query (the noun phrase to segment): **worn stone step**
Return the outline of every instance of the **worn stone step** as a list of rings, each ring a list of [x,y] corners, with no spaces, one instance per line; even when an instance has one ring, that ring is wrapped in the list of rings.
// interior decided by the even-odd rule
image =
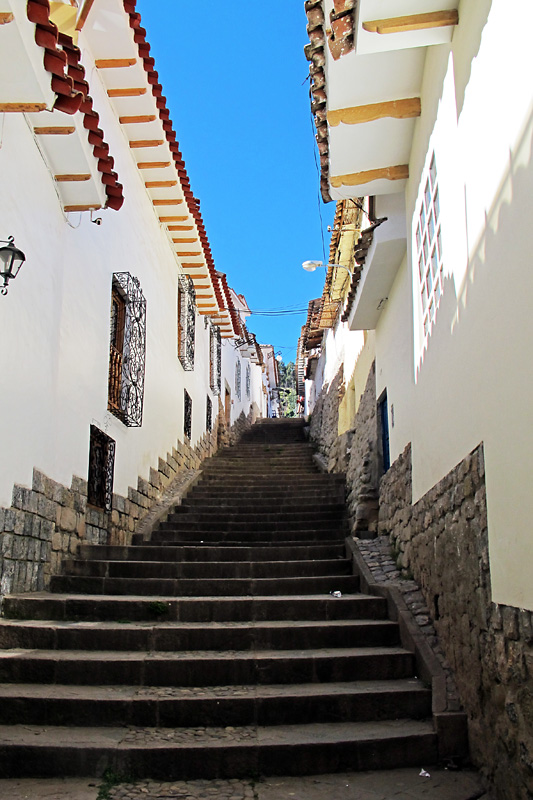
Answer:
[[[345,543],[340,541],[324,545],[308,545],[288,547],[282,546],[277,547],[231,546],[227,545],[206,547],[190,546],[158,546],[148,542],[138,546],[96,545],[81,545],[78,558],[88,560],[103,560],[188,562],[205,561],[207,552],[212,561],[237,561],[241,562],[282,561],[345,558]]]
[[[274,508],[276,512],[293,514],[298,513],[308,513],[338,511],[345,511],[344,499],[329,496],[320,500],[313,496],[304,501],[299,496],[280,499],[274,505],[271,498],[257,498],[252,501],[239,496],[231,497],[221,494],[215,498],[208,494],[202,497],[197,497],[191,493],[183,500],[182,504],[173,508],[173,513],[188,513],[187,510],[196,511],[201,508],[202,512],[208,514],[216,514],[223,510],[233,511],[240,514],[264,512],[271,513]]]
[[[204,522],[209,524],[228,525],[237,523],[242,525],[269,524],[274,523],[278,525],[281,523],[292,528],[296,525],[315,527],[312,522],[335,521],[343,520],[345,508],[338,503],[325,510],[308,509],[304,506],[288,510],[275,508],[259,509],[252,506],[240,507],[236,506],[228,507],[213,505],[192,508],[186,505],[179,506],[168,515],[166,523],[183,522],[183,523]]]
[[[46,725],[99,726],[128,725],[143,727],[186,727],[304,724],[319,722],[351,722],[406,718],[421,719],[431,716],[431,691],[415,678],[385,681],[362,681],[322,684],[305,683],[292,685],[189,687],[89,686],[22,684],[0,684],[0,725]]]
[[[64,575],[51,577],[50,588],[52,592],[64,592],[69,593],[123,595],[134,594],[154,597],[167,596],[226,596],[284,594],[327,593],[338,590],[344,593],[356,593],[359,588],[359,580],[357,576],[320,576],[287,578],[217,579],[213,579],[116,578],[73,576]]]
[[[326,487],[340,485],[345,482],[344,476],[336,474],[327,475],[318,472],[310,475],[303,475],[291,474],[290,477],[276,473],[271,473],[267,475],[257,474],[249,474],[242,470],[228,476],[226,470],[219,473],[203,472],[201,480],[206,485],[222,486],[230,485],[247,488],[261,487],[268,489],[276,488],[282,486],[296,490],[316,487],[322,489]]]
[[[274,530],[253,529],[239,530],[219,530],[207,527],[186,526],[158,529],[153,532],[150,541],[154,544],[184,544],[188,542],[193,543],[215,545],[228,544],[232,545],[247,544],[265,544],[278,545],[315,543],[344,540],[346,531],[342,521],[332,526],[324,525],[317,529],[311,529],[295,530],[290,528]],[[139,539],[135,538],[133,544],[139,544]]]
[[[183,728],[85,728],[29,726],[0,726],[0,775],[4,778],[24,774],[29,777],[100,776],[107,769],[137,777],[150,777],[160,780],[237,777],[253,774],[292,775],[389,768],[435,763],[438,758],[437,738],[430,722],[407,720],[389,720],[378,722],[334,723],[261,727],[237,727],[230,731],[220,728],[193,729]]]
[[[175,621],[190,622],[229,621],[294,620],[382,619],[386,616],[386,602],[384,598],[361,594],[347,595],[337,598],[324,594],[312,596],[223,597],[179,598],[162,596],[156,600],[142,596],[71,595],[44,592],[7,596],[3,599],[3,612],[6,619],[27,620],[75,620],[91,622],[106,621]]]
[[[101,623],[97,625],[90,623],[18,622],[0,619],[0,643],[5,650],[36,648],[47,650],[77,650],[175,652],[189,651],[272,650],[336,648],[349,644],[354,647],[375,646],[391,646],[398,644],[398,628],[396,623],[388,620],[281,621],[233,622],[171,622]]]
[[[165,652],[60,650],[31,650],[17,649],[0,652],[0,683],[13,683],[101,685],[187,686],[248,685],[342,682],[356,680],[387,680],[413,677],[413,655],[400,647],[346,647],[333,649],[270,651],[232,651]]]
[[[209,552],[214,547],[223,547],[232,548],[242,546],[245,542],[240,534],[228,534],[228,539],[223,539],[220,533],[209,538],[200,538],[200,534],[196,533],[186,534],[187,533],[175,534],[166,532],[158,532],[154,539],[150,540],[150,544],[161,547],[172,547],[179,546],[198,547],[199,551],[203,550]],[[285,538],[262,533],[263,538],[254,539],[252,545],[265,549],[276,551],[282,542],[284,547],[300,547],[321,546],[332,544],[336,546],[343,545],[345,540],[344,531],[326,538],[316,535],[314,539],[302,538],[295,539],[289,530]],[[141,535],[134,535],[133,545],[141,546],[144,540]]]
[[[157,531],[194,531],[210,533],[215,532],[233,533],[239,532],[247,537],[248,531],[259,532],[266,532],[291,531],[291,533],[306,533],[310,531],[338,531],[343,522],[343,517],[337,514],[333,515],[324,514],[321,518],[314,520],[312,516],[307,519],[301,519],[296,516],[288,519],[282,516],[267,518],[265,514],[249,518],[229,518],[221,512],[220,517],[203,517],[197,514],[183,515],[170,515],[169,521],[160,523]]]
[[[140,561],[68,559],[63,562],[63,573],[72,576],[86,576],[136,578],[231,578],[297,577],[308,576],[345,575],[352,574],[352,562],[348,559],[337,558],[328,560],[262,561],[257,562],[249,561],[195,561],[182,563],[175,561]]]

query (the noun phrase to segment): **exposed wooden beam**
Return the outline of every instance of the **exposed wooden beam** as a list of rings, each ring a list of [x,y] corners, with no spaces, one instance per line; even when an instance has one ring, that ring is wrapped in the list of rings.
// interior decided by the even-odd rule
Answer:
[[[78,212],[94,210],[100,209],[102,207],[101,204],[87,204],[85,205],[68,205],[64,207],[64,212]]]
[[[420,116],[421,112],[421,103],[419,97],[396,100],[327,111],[327,118],[329,125],[334,127],[342,123],[350,125],[369,122],[384,118],[406,119]]]
[[[169,225],[168,227],[169,231],[182,231],[182,232],[195,230],[193,225]]]
[[[81,31],[87,19],[89,13],[94,2],[94,0],[85,0],[84,4],[76,25],[76,30]]]
[[[14,16],[12,12],[0,12],[0,25],[8,24],[14,20]]]
[[[159,206],[176,205],[181,203],[184,201],[181,199],[153,199],[152,202],[154,206]]]
[[[136,116],[123,116],[119,117],[119,122],[122,124],[148,123],[156,120],[156,115],[138,115]]]
[[[55,180],[59,182],[69,182],[86,181],[91,179],[91,174],[59,174],[55,176]]]
[[[177,180],[170,180],[168,181],[149,181],[145,182],[145,188],[167,188],[173,187],[177,185]]]
[[[137,165],[138,169],[156,169],[165,168],[171,166],[171,162],[165,161],[161,162],[139,162]]]
[[[202,274],[194,274],[190,276],[193,280],[206,279],[208,279],[208,275],[204,273]],[[207,288],[205,287],[200,287],[203,288]]]
[[[208,284],[195,284],[195,290],[210,290],[211,288],[212,287]]]
[[[129,142],[129,146],[133,149],[151,147],[158,147],[164,144],[164,140],[134,140]]]
[[[35,103],[18,102],[14,103],[0,103],[0,113],[12,113],[16,112],[21,113],[25,112],[30,113],[43,111],[47,108],[46,103]]]
[[[136,88],[126,88],[108,89],[107,93],[110,98],[121,97],[125,97],[140,96],[146,94],[147,90],[145,87],[138,87]]]
[[[181,257],[202,257],[202,252],[187,251],[176,251],[176,254]]]
[[[205,269],[205,264],[203,263],[195,263],[184,262],[182,265],[183,269],[189,270],[204,269]]]
[[[74,126],[62,126],[58,127],[34,127],[34,133],[38,135],[69,135],[74,133],[76,129]]]
[[[195,238],[173,238],[172,241],[177,244],[194,244],[198,242],[198,240],[195,236]]]
[[[392,18],[381,19],[363,22],[362,26],[365,31],[381,34],[386,34],[397,33],[457,25],[459,20],[458,13],[456,9],[416,14]]]
[[[161,216],[163,217],[159,217],[160,222],[164,223],[180,221],[187,221],[189,217],[185,216]]]
[[[134,66],[137,62],[137,58],[117,58],[115,59],[99,59],[95,60],[95,66],[99,69],[120,68]]]
[[[407,179],[409,176],[409,169],[408,165],[398,165],[396,166],[386,167],[337,176],[330,176],[330,185],[337,188],[344,186],[353,186],[365,184],[379,179],[396,180]]]

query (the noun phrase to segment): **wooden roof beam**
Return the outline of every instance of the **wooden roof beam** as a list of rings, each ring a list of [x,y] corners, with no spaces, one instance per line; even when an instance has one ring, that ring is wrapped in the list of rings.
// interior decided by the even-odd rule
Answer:
[[[0,103],[0,113],[29,113],[40,112],[46,109],[46,103],[16,102],[14,103]]]
[[[407,119],[420,116],[421,112],[421,105],[420,98],[416,97],[414,98],[409,98],[332,110],[328,111],[327,116],[327,120],[330,126],[334,127],[342,123],[350,125],[369,122],[384,118]]]
[[[158,147],[164,144],[164,140],[134,140],[129,142],[129,146],[133,149],[151,147]]]
[[[107,93],[110,98],[125,97],[129,97],[140,96],[146,94],[147,90],[145,87],[136,87],[134,88],[126,88],[108,89]]]
[[[56,127],[34,127],[34,133],[37,135],[69,135],[75,133],[76,128],[73,126],[60,126]]]
[[[99,69],[120,68],[129,67],[134,65],[138,62],[136,58],[116,58],[112,59],[99,59],[95,60],[95,66]]]
[[[458,13],[456,9],[422,13],[405,16],[367,21],[363,22],[362,26],[365,31],[381,34],[389,34],[428,29],[432,28],[452,26],[457,25],[459,20]]]
[[[177,180],[169,180],[167,181],[149,181],[145,182],[145,188],[168,188],[173,187],[177,185]]]
[[[171,166],[171,161],[163,161],[161,162],[141,162],[137,163],[138,169],[162,169]]]
[[[58,174],[54,176],[56,181],[61,182],[76,182],[87,181],[91,179],[91,174]]]
[[[8,24],[14,20],[14,16],[12,12],[0,12],[0,25]]]
[[[122,124],[128,124],[147,123],[152,122],[156,120],[156,115],[136,115],[132,116],[123,116],[119,117],[119,122]]]
[[[337,188],[344,186],[355,186],[369,183],[373,181],[382,179],[391,180],[400,180],[409,178],[409,168],[407,164],[362,171],[360,172],[330,177],[330,183],[332,187]]]

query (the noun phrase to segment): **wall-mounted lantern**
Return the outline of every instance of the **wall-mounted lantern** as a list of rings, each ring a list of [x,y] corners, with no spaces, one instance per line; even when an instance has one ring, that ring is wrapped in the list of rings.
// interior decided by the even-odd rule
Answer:
[[[8,284],[10,280],[15,278],[25,260],[25,254],[14,245],[14,237],[10,236],[7,240],[0,240],[5,246],[0,247],[0,276],[3,280],[3,284],[0,288],[0,293],[5,296],[8,291]]]

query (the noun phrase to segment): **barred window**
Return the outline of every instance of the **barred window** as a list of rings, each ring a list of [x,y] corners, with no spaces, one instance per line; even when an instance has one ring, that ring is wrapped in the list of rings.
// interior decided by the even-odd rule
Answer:
[[[424,176],[425,185],[423,195],[420,201],[417,214],[418,220],[416,228],[416,249],[418,265],[419,288],[422,306],[423,332],[427,336],[436,314],[443,288],[443,270],[440,207],[435,155],[433,154],[428,171]]]
[[[240,360],[237,360],[235,368],[235,389],[237,397],[240,401],[241,397],[241,364]]]
[[[88,472],[88,503],[105,511],[111,511],[114,471],[115,449],[115,441],[95,426],[91,424],[90,431],[89,465]]]
[[[186,390],[184,390],[184,433],[186,437],[190,440],[192,436],[192,400],[190,396]]]
[[[212,404],[211,400],[209,396],[206,397],[206,430],[211,433],[212,427]]]
[[[221,338],[220,329],[211,323],[210,334],[210,387],[214,395],[220,395],[221,389]]]
[[[113,274],[112,287],[110,331],[110,353],[108,383],[108,409],[126,425],[130,427],[140,427],[142,423],[144,388],[146,337],[146,301],[142,292],[139,281],[127,272]]]
[[[194,370],[195,338],[196,296],[193,282],[190,276],[182,276],[180,275],[178,279],[178,299],[177,303],[178,321],[178,328],[177,332],[178,336],[178,357],[184,369],[188,371]]]
[[[246,368],[246,379],[245,377],[246,385],[246,396],[249,400],[251,393],[251,368],[249,363],[247,363]]]

